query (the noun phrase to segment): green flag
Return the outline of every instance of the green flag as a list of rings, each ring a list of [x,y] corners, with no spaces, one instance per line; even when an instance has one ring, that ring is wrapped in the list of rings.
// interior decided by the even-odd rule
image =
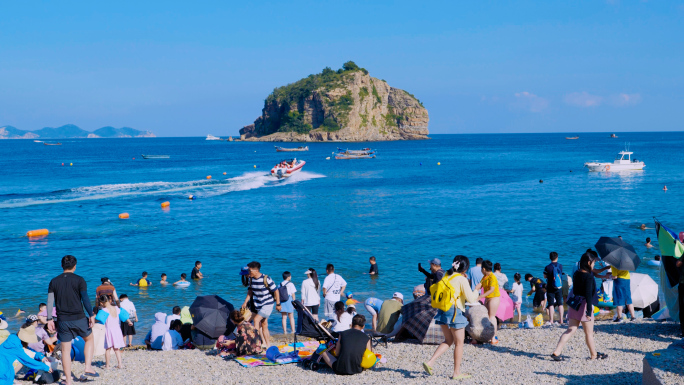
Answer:
[[[684,246],[679,240],[677,236],[673,231],[662,225],[659,221],[655,220],[656,230],[660,249],[661,255],[666,256],[671,256],[677,259],[681,258],[682,255],[684,255]]]

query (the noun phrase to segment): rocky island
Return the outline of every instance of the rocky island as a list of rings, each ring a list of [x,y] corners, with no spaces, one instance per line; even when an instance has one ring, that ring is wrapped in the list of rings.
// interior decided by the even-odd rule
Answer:
[[[266,98],[261,116],[256,119],[254,123],[244,127],[240,131],[241,139],[251,141],[306,142],[319,141],[375,141],[427,139],[429,118],[427,110],[419,100],[409,92],[389,86],[386,81],[371,77],[366,69],[358,67],[354,62],[349,61],[340,69],[335,71],[327,67],[320,73],[311,75],[294,83],[276,89]]]
[[[0,139],[59,139],[82,138],[125,138],[156,137],[155,134],[149,131],[142,131],[128,127],[117,128],[109,126],[98,129],[92,132],[84,130],[79,127],[72,124],[69,124],[58,127],[45,127],[41,129],[33,131],[27,131],[18,129],[12,126],[0,126]]]

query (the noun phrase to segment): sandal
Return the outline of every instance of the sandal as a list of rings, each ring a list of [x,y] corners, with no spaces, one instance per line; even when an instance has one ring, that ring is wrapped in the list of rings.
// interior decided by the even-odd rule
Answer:
[[[598,352],[597,355],[598,356],[594,359],[600,360],[608,358],[608,355],[607,354]]]
[[[429,367],[425,361],[423,364],[424,371],[425,370],[429,375],[433,375],[433,370],[430,366]]]
[[[497,345],[499,342],[498,336],[496,336],[491,340],[491,344],[493,345]]]
[[[553,354],[550,355],[550,356],[553,360],[558,362],[563,361],[564,361],[564,358],[561,356]]]
[[[464,374],[460,374],[460,375],[452,377],[450,378],[453,380],[460,380],[467,379],[472,377],[472,375]]]

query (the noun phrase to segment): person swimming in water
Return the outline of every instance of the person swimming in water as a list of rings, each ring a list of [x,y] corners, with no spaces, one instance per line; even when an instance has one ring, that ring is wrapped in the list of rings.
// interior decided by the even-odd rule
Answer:
[[[646,242],[645,246],[648,248],[652,248],[654,246],[651,243],[651,238],[649,237],[646,238]]]

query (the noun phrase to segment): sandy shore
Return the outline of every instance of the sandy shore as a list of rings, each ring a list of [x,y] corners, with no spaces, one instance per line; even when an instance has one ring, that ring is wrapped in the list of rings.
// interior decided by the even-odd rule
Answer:
[[[464,383],[481,384],[539,384],[641,384],[644,354],[668,347],[671,343],[679,341],[679,325],[674,323],[657,323],[651,320],[639,320],[631,323],[617,324],[599,321],[596,326],[596,343],[599,351],[610,355],[605,361],[589,361],[583,331],[578,331],[563,353],[567,360],[559,363],[548,358],[565,328],[555,327],[530,329],[504,329],[499,332],[501,342],[497,345],[465,346],[462,371],[474,376]],[[336,376],[328,369],[311,372],[296,364],[268,367],[244,368],[234,361],[221,358],[212,351],[207,352],[197,350],[168,352],[124,351],[124,369],[104,370],[104,357],[96,357],[95,363],[101,376],[95,383],[100,384],[175,384],[208,383],[311,384],[322,383],[329,384],[428,383],[454,383],[448,377],[452,371],[452,350],[441,357],[434,368],[436,373],[431,377],[424,373],[421,363],[429,359],[437,346],[408,343],[390,343],[387,349],[381,346],[376,349],[389,360],[386,364],[352,377]],[[684,363],[674,363],[674,367],[666,369],[666,383],[681,384],[684,377]],[[81,374],[83,367],[78,363],[74,371]]]

